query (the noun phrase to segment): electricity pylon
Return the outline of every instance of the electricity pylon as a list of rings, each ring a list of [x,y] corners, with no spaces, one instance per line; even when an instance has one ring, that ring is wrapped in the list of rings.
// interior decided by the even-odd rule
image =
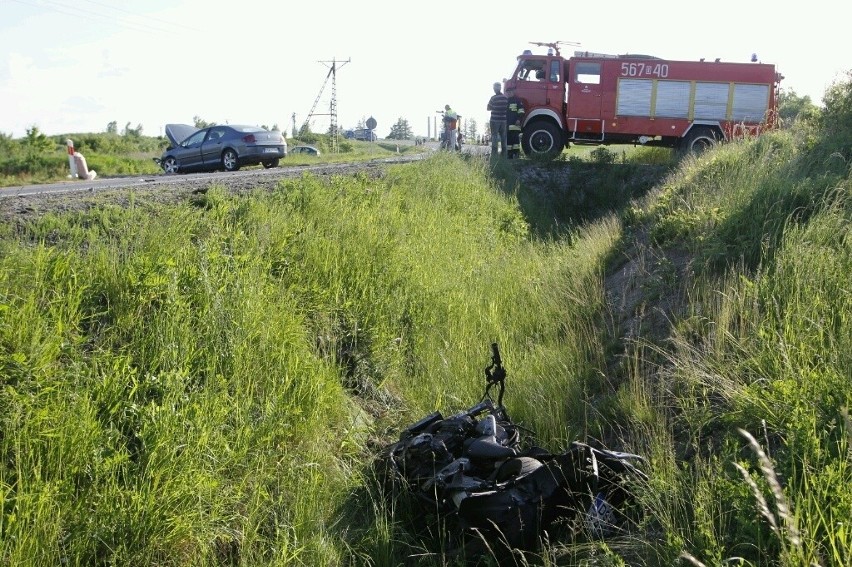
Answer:
[[[338,62],[334,59],[331,61],[320,61],[320,63],[327,64],[331,64],[325,80],[302,127],[302,132],[308,127],[310,120],[313,116],[329,115],[331,118],[331,124],[330,128],[331,134],[332,152],[338,153],[339,149],[339,145],[338,140],[339,136],[337,120],[336,81],[336,76],[337,68],[349,63],[351,59],[342,62]],[[329,109],[329,113],[314,113],[329,79],[331,79],[332,87],[332,95]]]

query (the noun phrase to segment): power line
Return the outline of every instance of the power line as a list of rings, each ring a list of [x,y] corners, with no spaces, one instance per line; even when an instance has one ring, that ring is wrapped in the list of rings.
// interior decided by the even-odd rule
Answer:
[[[75,17],[85,21],[91,22],[93,18],[117,24],[123,28],[129,30],[150,33],[156,33],[171,36],[178,33],[177,29],[166,29],[162,26],[151,25],[143,21],[138,21],[147,17],[120,9],[115,9],[131,15],[138,20],[134,21],[127,17],[113,14],[108,14],[93,10],[52,0],[41,0],[34,2],[23,0],[10,0],[20,4],[51,11],[61,14]],[[185,31],[200,31],[194,28],[180,24],[171,23],[161,19],[156,20],[176,28],[181,28]],[[91,3],[110,8],[110,7],[95,2]]]
[[[175,27],[182,28],[187,31],[200,32],[203,30],[193,27],[148,15],[143,16],[119,7],[115,7],[92,0],[81,0],[98,6],[99,6],[128,14],[135,17],[144,18],[157,21]]]

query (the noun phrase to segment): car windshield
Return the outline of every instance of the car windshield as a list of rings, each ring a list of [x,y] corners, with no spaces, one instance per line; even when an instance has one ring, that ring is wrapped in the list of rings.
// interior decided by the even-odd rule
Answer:
[[[181,147],[191,147],[195,146],[200,145],[204,138],[207,132],[206,130],[202,130],[197,132],[191,136],[181,143]]]

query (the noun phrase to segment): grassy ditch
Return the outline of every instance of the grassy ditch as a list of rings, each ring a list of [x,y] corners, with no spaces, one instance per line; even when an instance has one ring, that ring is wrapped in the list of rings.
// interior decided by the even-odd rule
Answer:
[[[385,177],[287,180],[276,191],[237,198],[215,188],[184,206],[101,207],[85,213],[46,216],[26,226],[3,228],[0,260],[0,371],[3,377],[0,483],[4,504],[0,553],[9,563],[76,564],[333,564],[388,548],[390,557],[403,557],[411,549],[373,524],[340,525],[339,517],[360,485],[370,442],[386,441],[391,430],[436,408],[465,407],[481,395],[481,372],[490,342],[498,340],[511,371],[512,412],[556,448],[578,435],[575,408],[603,353],[595,321],[601,303],[599,258],[618,234],[612,223],[589,228],[584,247],[530,240],[528,225],[514,200],[496,191],[485,164],[442,155],[423,163],[390,170]]]
[[[848,168],[838,167],[844,132],[828,131],[818,122],[683,159],[658,185],[636,177],[629,163],[566,164],[586,180],[550,176],[546,190],[523,170],[529,163],[501,164],[441,153],[417,163],[389,168],[384,175],[286,180],[275,191],[236,196],[217,186],[181,205],[102,206],[0,227],[0,496],[0,555],[7,564],[236,565],[450,565],[435,537],[438,526],[417,526],[405,502],[385,499],[369,475],[374,448],[395,438],[401,428],[435,409],[456,411],[479,399],[490,342],[499,342],[508,373],[506,404],[513,418],[534,431],[540,445],[557,452],[574,439],[595,440],[649,457],[650,482],[638,494],[646,514],[628,533],[600,542],[572,532],[515,561],[521,565],[848,565],[852,556],[852,426],[847,409],[852,391],[849,283],[852,259]],[[841,91],[826,113],[836,117],[848,100]],[[609,211],[594,187],[611,196]]]

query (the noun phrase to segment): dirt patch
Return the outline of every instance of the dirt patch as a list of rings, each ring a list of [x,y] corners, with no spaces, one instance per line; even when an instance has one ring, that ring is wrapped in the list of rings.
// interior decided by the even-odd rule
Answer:
[[[615,333],[622,342],[631,342],[641,338],[657,344],[668,338],[671,333],[672,322],[684,314],[687,304],[686,293],[694,276],[693,256],[686,249],[674,247],[661,248],[650,242],[647,227],[641,227],[626,236],[627,241],[621,254],[622,262],[615,262],[605,279],[606,300],[613,318]]]

